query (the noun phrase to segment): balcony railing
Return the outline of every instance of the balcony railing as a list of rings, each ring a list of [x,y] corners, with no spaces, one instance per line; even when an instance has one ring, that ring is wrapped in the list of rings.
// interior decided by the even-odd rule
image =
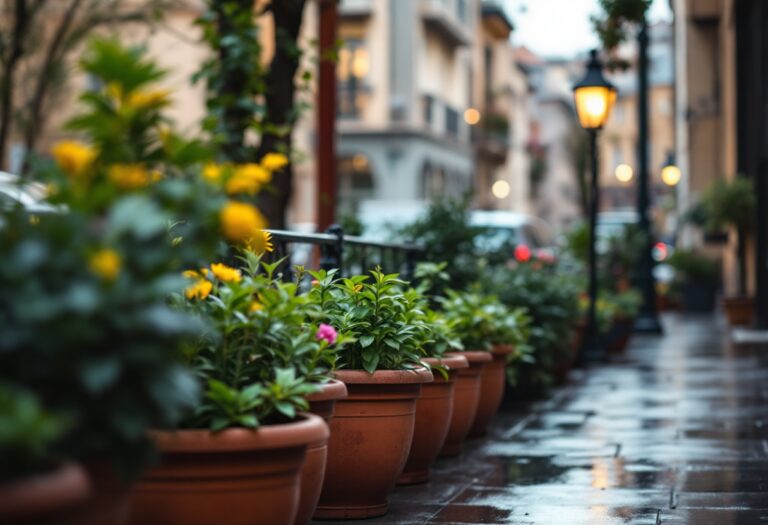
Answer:
[[[421,246],[395,243],[374,242],[360,237],[345,235],[341,227],[333,224],[325,233],[304,233],[281,230],[269,230],[275,250],[266,258],[272,262],[284,259],[280,268],[284,279],[289,280],[293,277],[293,266],[299,265],[309,269],[338,269],[340,276],[361,274],[380,266],[385,273],[399,273],[405,281],[413,278],[416,263],[423,259],[424,250]]]

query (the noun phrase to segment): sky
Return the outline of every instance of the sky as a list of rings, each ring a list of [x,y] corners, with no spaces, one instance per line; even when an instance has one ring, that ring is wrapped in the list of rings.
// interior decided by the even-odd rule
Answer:
[[[590,16],[599,12],[598,0],[501,0],[515,27],[512,37],[513,45],[525,45],[537,54],[547,57],[569,57],[595,47],[599,44],[590,23]],[[661,19],[672,20],[668,5],[668,0],[654,0],[651,10],[650,21],[656,21]]]

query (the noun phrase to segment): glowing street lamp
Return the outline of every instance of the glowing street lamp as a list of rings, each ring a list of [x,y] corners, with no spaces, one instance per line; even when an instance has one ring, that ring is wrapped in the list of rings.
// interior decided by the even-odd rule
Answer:
[[[585,77],[573,87],[575,106],[581,126],[590,133],[591,164],[591,177],[589,215],[589,305],[587,323],[587,335],[580,357],[582,361],[588,358],[600,358],[603,354],[597,344],[596,304],[597,298],[597,267],[595,241],[597,214],[599,207],[597,133],[605,125],[617,96],[617,89],[603,77],[602,65],[595,50],[591,50]]]
[[[615,169],[614,173],[617,180],[623,183],[627,183],[631,181],[634,175],[632,167],[627,164],[619,164]]]
[[[675,164],[674,155],[669,153],[666,161],[661,171],[661,176],[662,182],[668,186],[673,187],[677,185],[680,181],[682,176],[680,168]]]

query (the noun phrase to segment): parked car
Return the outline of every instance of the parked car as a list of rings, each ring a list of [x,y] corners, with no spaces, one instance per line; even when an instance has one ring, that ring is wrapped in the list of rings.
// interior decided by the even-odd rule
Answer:
[[[476,210],[471,212],[470,219],[472,225],[480,227],[485,231],[477,238],[477,248],[484,253],[494,253],[507,248],[518,250],[518,255],[521,253],[531,255],[543,259],[554,260],[557,254],[556,237],[552,228],[546,221],[537,217],[525,214],[505,211],[496,211]]]

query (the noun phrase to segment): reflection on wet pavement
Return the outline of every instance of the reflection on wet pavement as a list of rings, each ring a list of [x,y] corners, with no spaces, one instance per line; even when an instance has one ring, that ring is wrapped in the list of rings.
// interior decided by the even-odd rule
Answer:
[[[724,330],[710,318],[695,318],[665,317],[666,337],[636,337],[628,355],[610,364],[590,369],[543,402],[509,406],[500,414],[489,438],[471,442],[462,457],[438,461],[429,485],[398,488],[392,497],[389,515],[365,522],[372,524],[415,524],[658,525],[768,525],[768,347],[731,347],[725,343]]]

